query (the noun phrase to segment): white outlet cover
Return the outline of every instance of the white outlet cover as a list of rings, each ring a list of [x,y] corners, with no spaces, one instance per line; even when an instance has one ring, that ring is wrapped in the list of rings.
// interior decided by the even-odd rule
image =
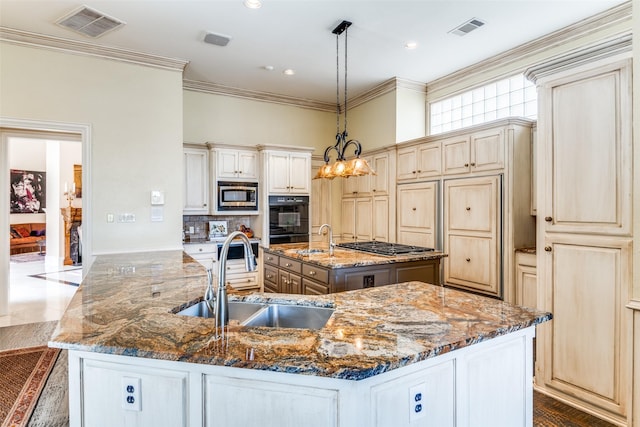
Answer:
[[[164,194],[164,192],[159,190],[152,190],[151,193],[151,205],[164,205],[165,201]]]
[[[427,412],[426,409],[426,383],[421,383],[411,387],[409,390],[409,419],[411,424],[415,420],[425,417]]]
[[[141,411],[141,379],[136,377],[122,377],[122,408],[126,410],[135,411]]]

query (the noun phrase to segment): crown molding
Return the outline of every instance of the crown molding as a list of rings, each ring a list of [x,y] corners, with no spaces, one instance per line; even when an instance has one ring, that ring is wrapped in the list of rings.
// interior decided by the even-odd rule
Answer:
[[[578,67],[583,64],[592,62],[599,60],[627,53],[630,58],[632,49],[632,34],[628,33],[612,39],[572,51],[550,59],[549,60],[531,67],[525,71],[525,77],[536,84],[546,76]]]
[[[429,91],[440,91],[457,84],[461,81],[475,74],[504,68],[506,64],[514,63],[541,53],[552,48],[589,35],[593,33],[611,28],[626,22],[631,26],[632,14],[632,2],[628,1],[603,12],[526,43],[460,70],[428,83],[427,87]],[[524,65],[522,71],[528,66]]]
[[[427,86],[424,82],[419,82],[401,78],[393,77],[354,97],[348,101],[350,109],[356,107],[382,95],[395,91],[400,88],[407,89],[426,94]],[[343,106],[341,104],[341,111],[343,110]]]
[[[336,108],[335,104],[294,97],[266,92],[257,91],[227,86],[219,84],[201,81],[183,79],[183,89],[193,91],[211,94],[229,96],[233,97],[294,106],[329,112],[335,112]]]
[[[182,72],[189,61],[181,59],[170,58],[142,53],[124,49],[104,46],[82,41],[78,41],[8,28],[0,26],[0,40],[13,44],[41,48],[46,48],[69,53],[78,54],[131,63],[169,70]]]

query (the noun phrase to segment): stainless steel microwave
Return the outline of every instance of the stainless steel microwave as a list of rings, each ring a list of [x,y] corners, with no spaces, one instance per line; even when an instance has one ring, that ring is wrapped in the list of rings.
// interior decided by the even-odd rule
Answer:
[[[244,182],[236,182],[218,181],[217,206],[218,211],[258,211],[258,183]]]

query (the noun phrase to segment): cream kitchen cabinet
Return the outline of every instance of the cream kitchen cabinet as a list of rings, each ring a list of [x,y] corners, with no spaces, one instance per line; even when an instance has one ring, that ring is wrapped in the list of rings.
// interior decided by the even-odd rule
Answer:
[[[632,231],[632,73],[630,40],[621,38],[613,42],[592,46],[587,50],[533,67],[526,74],[538,87],[539,118],[537,128],[537,184],[539,195],[537,199],[537,260],[539,309],[553,312],[554,322],[539,328],[535,386],[548,394],[618,425],[631,425],[632,310],[627,309],[632,275],[633,236]]]
[[[494,296],[500,296],[500,274],[501,270],[500,255],[499,229],[501,221],[500,208],[501,176],[484,176],[482,177],[445,180],[443,189],[444,195],[444,252],[449,255],[444,261],[444,279],[446,283]]]
[[[442,141],[442,172],[446,175],[459,174],[473,172],[479,172],[491,170],[500,170],[504,168],[505,151],[503,129],[501,128],[493,128],[465,135],[459,135]]]
[[[445,284],[500,297],[511,303],[515,303],[515,248],[535,246],[535,218],[531,216],[531,141],[533,121],[521,118],[507,118],[467,128],[405,142],[397,145],[397,194],[397,227],[398,241],[407,244],[433,241],[433,244],[420,244],[445,250],[450,256],[444,262]],[[477,218],[463,230],[448,228],[448,224],[455,225],[459,214],[449,211],[457,202],[446,203],[447,193],[443,184],[463,180],[468,178],[499,179],[491,204],[495,216],[489,229],[487,223]],[[439,195],[429,187],[422,188],[417,184],[426,184],[430,182],[437,183],[436,188],[443,189]],[[425,215],[414,212],[429,211]],[[475,268],[469,268],[472,262]]]
[[[268,152],[267,159],[269,172],[268,177],[268,188],[269,194],[309,194],[311,187],[310,179],[311,167],[311,155],[306,153],[272,152]]]
[[[410,182],[427,178],[441,175],[441,168],[442,146],[441,142],[420,143],[418,140],[418,145],[413,145],[406,147],[398,148],[397,153],[397,182]]]
[[[208,152],[206,148],[193,145],[185,145],[183,149],[183,177],[184,195],[183,210],[184,214],[205,214],[209,213],[209,167]]]
[[[342,179],[342,208],[341,213],[342,237],[346,239],[387,241],[395,241],[395,192],[396,188],[393,182],[395,175],[395,147],[370,152],[366,159],[377,174]]]
[[[215,169],[216,180],[250,181],[254,182],[258,180],[258,155],[256,150],[241,150],[229,148],[212,148],[215,158]]]
[[[398,232],[397,230],[398,243],[434,248],[438,247],[437,215],[438,205],[438,195],[439,181],[432,181],[430,182],[398,185],[397,194],[397,210]]]
[[[533,308],[537,308],[538,304],[537,299],[537,285],[536,254],[524,251],[516,251],[516,304],[527,307]]]

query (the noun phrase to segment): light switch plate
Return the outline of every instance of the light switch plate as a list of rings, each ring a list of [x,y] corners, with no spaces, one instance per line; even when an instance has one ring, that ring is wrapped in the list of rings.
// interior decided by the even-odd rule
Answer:
[[[165,201],[164,200],[164,192],[159,190],[152,190],[151,193],[151,205],[164,205]]]

